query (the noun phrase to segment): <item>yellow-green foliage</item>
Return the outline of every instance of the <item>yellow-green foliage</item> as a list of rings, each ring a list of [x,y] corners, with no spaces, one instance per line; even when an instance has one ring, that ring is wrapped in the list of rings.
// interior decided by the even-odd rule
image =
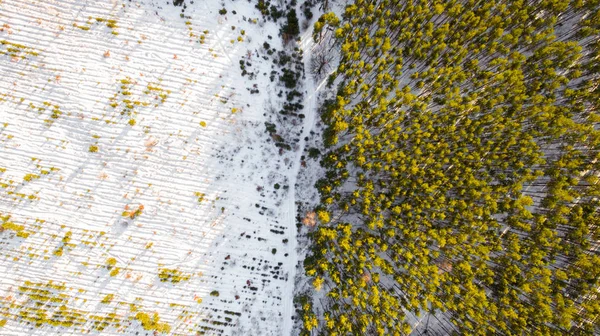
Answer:
[[[170,90],[166,90],[161,87],[160,83],[148,83],[145,89],[139,94],[139,89],[135,89],[138,83],[127,77],[118,81],[119,85],[119,91],[109,98],[109,105],[114,109],[118,116],[126,116],[130,118],[126,122],[132,126],[137,124],[135,117],[138,113],[138,107],[147,107],[152,105],[156,107],[160,104],[165,102],[171,92]],[[154,102],[158,98],[160,98],[158,103]]]
[[[62,241],[64,244],[68,244],[69,243],[71,239],[72,233],[71,231],[68,231],[63,238]]]
[[[118,28],[117,27],[117,21],[113,19],[109,19],[108,21],[107,19],[107,27],[108,27],[112,29]]]
[[[198,196],[198,202],[200,203],[204,200],[206,195],[203,193],[199,192],[195,192],[194,194],[197,198]]]
[[[23,179],[28,182],[33,181],[31,180],[36,179],[40,178],[40,176],[36,174],[26,174]]]
[[[98,23],[103,23],[105,22],[107,27],[113,29],[119,28],[118,27],[117,25],[117,21],[113,19],[107,19],[99,17],[98,17],[94,20]],[[118,35],[118,33],[115,29],[111,32],[114,35]],[[89,30],[89,28],[85,29],[83,30]],[[78,27],[81,29],[84,29],[80,27]]]
[[[62,114],[62,110],[61,112],[58,106],[54,106],[54,108],[52,110],[51,118],[54,119],[58,119]]]
[[[190,275],[183,274],[181,271],[174,269],[170,269],[162,268],[164,269],[159,269],[159,275],[158,275],[161,282],[167,282],[178,283],[182,281],[186,281],[190,279]]]
[[[323,223],[328,223],[330,220],[330,216],[328,212],[326,211],[318,211],[317,214],[319,221]]]
[[[160,319],[158,314],[156,313],[153,314],[152,317],[148,314],[143,312],[138,312],[135,317],[142,325],[145,330],[153,330],[162,333],[169,333],[171,330],[171,326],[166,323],[160,323],[159,321]]]
[[[58,284],[51,281],[46,283],[34,283],[26,280],[22,285],[18,287],[18,291],[16,295],[19,302],[24,300],[34,305],[17,305],[13,307],[14,311],[14,320],[21,323],[26,322],[37,328],[48,326],[69,328],[80,327],[92,321],[90,331],[101,331],[110,326],[117,328],[121,327],[122,320],[114,313],[110,313],[101,316],[92,314],[88,311],[71,308],[69,306],[73,297],[65,293],[67,287],[63,284]],[[0,327],[6,324],[0,321]],[[85,292],[85,290],[79,289],[79,292]],[[0,304],[1,309],[6,308]]]
[[[95,330],[102,331],[106,328],[111,325],[116,328],[119,328],[121,325],[121,320],[116,313],[109,313],[103,316],[93,315],[89,316],[89,320],[93,321],[92,324],[92,329]]]
[[[446,334],[493,334],[598,335],[600,257],[597,252],[599,214],[598,183],[599,114],[598,57],[600,52],[597,3],[590,7],[576,1],[545,2],[541,11],[539,1],[490,1],[440,0],[429,3],[422,1],[400,1],[397,7],[383,1],[356,1],[346,7],[340,20],[334,12],[325,14],[314,24],[314,40],[339,51],[339,61],[327,84],[337,88],[336,97],[323,107],[325,153],[321,162],[326,172],[317,185],[320,195],[318,217],[320,225],[311,236],[314,244],[304,264],[307,275],[314,276],[313,285],[325,293],[319,296],[326,313],[319,319],[305,315],[303,334],[335,335],[360,334],[387,335],[411,334],[413,314],[428,311],[442,318]]]
[[[45,324],[53,326],[70,327],[83,325],[86,321],[83,311],[72,309],[67,307],[69,296],[62,293],[66,288],[64,285],[51,282],[45,283],[34,283],[25,281],[23,286],[20,286],[18,290],[20,295],[26,295],[29,300],[36,303],[35,308],[27,307],[22,307],[18,313],[18,320],[32,322],[36,327],[40,327]],[[60,308],[51,312],[46,310],[44,306],[49,303]]]
[[[59,257],[63,255],[63,250],[64,252],[63,246],[60,247],[53,252],[54,255]]]
[[[26,228],[22,225],[19,225],[12,222],[4,222],[1,227],[7,230],[11,230],[17,232],[19,232],[25,229]]]
[[[164,103],[171,92],[170,90],[165,90],[157,84],[155,83],[150,83],[147,85],[147,89],[143,92],[147,94],[153,93],[158,94],[158,95],[161,99],[161,103]]]
[[[6,51],[0,50],[0,55],[8,55],[12,57],[18,57],[22,59],[26,59],[26,55],[37,56],[40,54],[34,50],[34,49],[21,44],[10,42],[6,40],[0,40],[0,45],[6,46]]]
[[[8,215],[6,216],[0,217],[1,221],[3,222],[1,226],[3,230],[10,230],[15,232],[18,237],[24,238],[28,238],[30,234],[29,232],[25,231],[25,226],[17,224],[13,222],[9,222],[10,216]]]
[[[110,269],[116,265],[117,264],[117,260],[115,258],[111,257],[106,260],[106,262],[107,268]]]
[[[114,298],[114,294],[107,294],[101,301],[101,303],[106,304],[110,303],[113,299]]]
[[[65,246],[68,246],[71,239],[72,233],[71,231],[68,231],[65,235],[61,241],[62,245],[57,248],[53,253],[54,255],[59,257],[63,255],[64,250]]]

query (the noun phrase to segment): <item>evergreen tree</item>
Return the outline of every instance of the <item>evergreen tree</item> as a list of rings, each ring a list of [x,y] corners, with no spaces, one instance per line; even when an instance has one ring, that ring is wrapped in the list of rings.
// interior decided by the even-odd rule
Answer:
[[[285,34],[286,34],[290,36],[295,36],[299,34],[300,32],[298,20],[295,9],[292,9],[287,13],[286,18],[286,23],[283,28],[284,35]]]

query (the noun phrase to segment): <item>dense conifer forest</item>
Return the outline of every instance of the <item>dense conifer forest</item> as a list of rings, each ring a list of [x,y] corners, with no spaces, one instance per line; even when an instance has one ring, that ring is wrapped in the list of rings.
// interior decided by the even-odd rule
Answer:
[[[327,148],[320,163],[328,173],[316,184],[322,198],[316,212],[320,224],[309,234],[312,246],[303,267],[323,298],[300,297],[305,335],[403,335],[411,333],[415,319],[428,314],[437,333],[485,335],[590,335],[600,333],[598,316],[600,312],[599,200],[600,98],[600,2],[596,0],[486,1],[438,0],[354,0],[339,17],[332,12],[323,15],[314,26],[314,40],[340,53],[339,63],[328,81],[338,97],[325,101],[320,116],[327,127],[323,137]]]

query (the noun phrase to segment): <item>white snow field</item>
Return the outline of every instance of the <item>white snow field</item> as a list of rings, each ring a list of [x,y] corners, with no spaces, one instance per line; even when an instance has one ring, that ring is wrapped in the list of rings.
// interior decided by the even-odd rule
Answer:
[[[295,126],[300,139],[291,151],[282,153],[265,131],[266,112],[279,85],[268,79],[272,61],[262,59],[265,40],[279,50],[283,48],[276,24],[264,21],[252,2],[188,0],[185,13],[165,1],[136,0],[0,0],[0,239],[0,335],[290,335],[292,326],[296,233],[293,189],[307,126]],[[258,77],[253,82],[240,75],[239,59],[251,60]],[[218,14],[224,2],[227,15]],[[313,116],[308,114],[304,124],[312,123]],[[254,84],[259,93],[249,93]]]

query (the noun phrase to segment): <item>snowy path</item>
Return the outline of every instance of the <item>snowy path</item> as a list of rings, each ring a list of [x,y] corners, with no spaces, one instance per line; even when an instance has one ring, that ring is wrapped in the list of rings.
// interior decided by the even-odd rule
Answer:
[[[0,274],[7,274],[0,281],[0,335],[150,334],[158,324],[141,327],[138,313],[143,312],[170,326],[171,335],[289,335],[292,327],[294,274],[297,261],[294,186],[306,137],[314,120],[314,88],[307,78],[304,128],[298,151],[281,157],[265,131],[265,109],[275,86],[262,73],[270,73],[272,63],[257,56],[251,61],[259,77],[253,82],[241,77],[238,60],[259,51],[267,35],[272,35],[271,45],[280,49],[275,23],[257,24],[250,20],[261,17],[252,4],[244,2],[227,3],[229,14],[220,16],[221,2],[195,1],[180,18],[180,8],[153,1],[0,0],[0,139]],[[311,43],[308,33],[302,43],[306,66]],[[160,281],[159,273],[171,272],[177,281]],[[251,94],[247,88],[255,84],[261,93]],[[61,319],[73,324],[58,325]]]
[[[294,252],[289,260],[290,264],[293,265],[292,270],[289,275],[289,279],[295,279],[296,273],[296,266],[298,262],[297,250],[296,224],[296,220],[295,216],[297,207],[295,198],[296,192],[295,188],[298,174],[300,169],[301,157],[304,153],[306,143],[305,139],[313,128],[317,106],[316,92],[313,78],[308,70],[314,44],[312,37],[312,26],[301,36],[300,48],[303,52],[303,59],[306,76],[304,83],[306,91],[304,105],[304,112],[305,116],[303,124],[303,130],[300,137],[299,148],[293,161],[293,167],[290,174],[290,188],[289,192],[291,196],[286,203],[287,213],[289,214],[288,227],[293,228],[289,233],[288,238],[291,243],[290,247]],[[291,290],[287,292],[288,296],[284,300],[284,316],[283,335],[291,335],[293,324],[291,318],[294,314],[293,295],[293,282]]]

